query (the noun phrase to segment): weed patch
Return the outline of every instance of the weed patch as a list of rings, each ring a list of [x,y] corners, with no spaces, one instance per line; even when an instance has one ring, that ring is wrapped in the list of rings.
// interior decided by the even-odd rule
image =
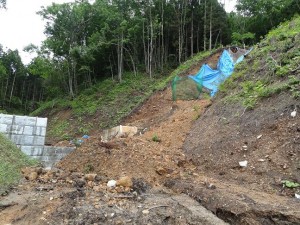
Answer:
[[[21,150],[17,148],[17,147],[1,134],[0,135],[0,195],[4,193],[10,187],[18,182],[21,176],[20,170],[22,167],[29,166],[33,166],[38,165],[38,161],[30,159],[28,156],[21,152]]]

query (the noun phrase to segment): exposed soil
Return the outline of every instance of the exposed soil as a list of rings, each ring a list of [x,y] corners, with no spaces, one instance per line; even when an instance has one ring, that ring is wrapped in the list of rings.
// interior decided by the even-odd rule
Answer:
[[[57,165],[59,169],[51,175],[42,173],[36,181],[24,181],[6,197],[2,197],[1,203],[8,206],[0,209],[1,224],[56,224],[226,224],[222,221],[232,224],[300,224],[300,200],[294,197],[299,188],[284,188],[281,181],[286,180],[299,182],[300,120],[299,114],[293,118],[289,114],[299,103],[285,95],[278,96],[265,100],[256,110],[248,111],[237,105],[231,105],[215,100],[172,101],[171,90],[169,86],[164,90],[156,93],[123,121],[122,125],[138,126],[139,135],[114,139],[105,144],[101,142],[101,131],[90,134],[90,138]],[[106,185],[107,181],[112,179],[116,180],[125,176],[132,178],[133,184],[130,188],[118,187],[110,190]],[[97,179],[88,181],[83,178],[86,173],[97,173]],[[199,62],[198,67],[192,68],[189,73],[196,73],[203,62]],[[243,168],[238,163],[245,160],[249,161],[247,167]],[[205,62],[217,62],[218,55]],[[203,206],[214,214],[204,210]]]

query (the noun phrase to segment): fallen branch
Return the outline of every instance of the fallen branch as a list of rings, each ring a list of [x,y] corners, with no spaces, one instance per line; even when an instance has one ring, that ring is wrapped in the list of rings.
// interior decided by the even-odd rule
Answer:
[[[161,207],[171,207],[168,205],[157,205],[159,206],[154,206],[150,208],[147,209],[150,210]]]
[[[121,196],[112,196],[110,197],[117,198],[134,198],[135,196],[119,195]]]

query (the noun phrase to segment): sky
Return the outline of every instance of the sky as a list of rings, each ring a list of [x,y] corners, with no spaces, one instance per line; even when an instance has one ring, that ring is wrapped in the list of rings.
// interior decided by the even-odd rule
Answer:
[[[21,57],[24,64],[28,64],[35,55],[23,52],[23,48],[27,46],[31,43],[35,45],[40,46],[43,40],[46,38],[44,34],[45,21],[43,21],[41,16],[37,15],[36,12],[40,10],[42,6],[52,5],[52,2],[59,3],[70,2],[74,2],[74,0],[7,0],[7,9],[0,10],[0,43],[4,48],[5,51],[8,48],[12,50],[18,49]],[[228,12],[232,11],[235,4],[236,0],[219,0],[219,2],[224,3],[225,1],[225,10]]]
[[[27,46],[31,43],[35,45],[40,46],[45,37],[44,33],[45,21],[43,21],[41,16],[37,15],[36,12],[41,10],[41,6],[45,6],[53,4],[51,2],[59,3],[70,2],[73,0],[7,0],[6,9],[0,10],[0,43],[4,48],[4,49],[8,48],[13,50],[18,49],[21,57],[24,64],[28,64],[33,56],[28,53],[23,52],[23,48]]]

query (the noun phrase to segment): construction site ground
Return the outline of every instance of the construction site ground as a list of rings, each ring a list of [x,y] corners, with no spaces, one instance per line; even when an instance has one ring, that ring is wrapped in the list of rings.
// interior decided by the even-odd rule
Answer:
[[[256,111],[248,112],[241,108],[233,108],[230,115],[227,109],[209,99],[203,99],[187,101],[172,101],[171,87],[157,92],[123,121],[122,125],[137,126],[139,131],[136,136],[115,138],[105,143],[101,141],[102,131],[95,131],[73,152],[66,157],[52,170],[35,169],[36,177],[31,178],[32,170],[23,174],[27,177],[7,195],[0,198],[0,224],[36,225],[41,224],[180,224],[252,224],[276,224],[293,225],[300,224],[300,200],[295,197],[300,189],[283,187],[282,180],[288,180],[300,183],[299,171],[300,131],[299,114],[294,118],[290,118],[291,105],[297,106],[297,102],[286,102],[286,96],[282,96],[282,100],[274,98],[263,104],[270,108],[275,102],[284,104],[275,109],[265,110],[266,115],[272,112],[273,118],[253,116]],[[125,177],[125,183],[114,188],[107,187],[108,180],[118,180]],[[203,61],[189,72],[196,73]],[[248,161],[247,167],[240,167],[239,162]],[[239,111],[238,119],[232,117]],[[215,56],[210,62],[214,62],[219,57]],[[264,108],[262,104],[258,110]],[[58,145],[70,144],[66,142]]]

